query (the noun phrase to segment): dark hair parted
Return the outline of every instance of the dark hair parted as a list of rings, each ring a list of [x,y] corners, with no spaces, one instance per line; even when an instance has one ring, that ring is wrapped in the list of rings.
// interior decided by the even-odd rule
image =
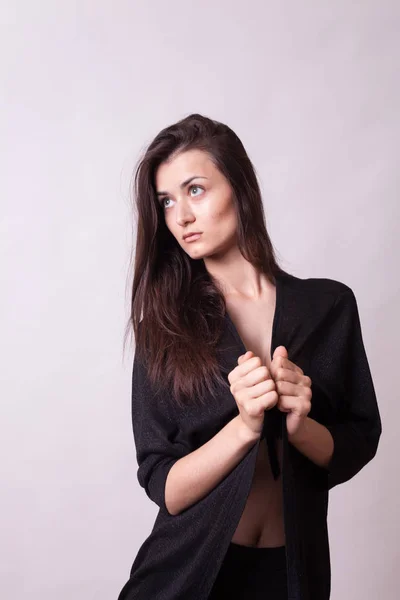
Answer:
[[[214,164],[230,183],[238,224],[238,246],[243,256],[271,280],[282,271],[276,260],[273,245],[267,232],[261,194],[255,170],[240,139],[227,125],[198,114],[191,114],[160,131],[150,144],[138,163],[134,177],[134,209],[137,215],[137,232],[131,300],[131,313],[128,325],[133,331],[139,360],[145,361],[149,379],[157,391],[168,388],[180,406],[216,393],[216,384],[230,385],[219,367],[216,347],[222,331],[226,305],[221,290],[205,268],[204,260],[194,260],[184,252],[165,224],[164,211],[156,197],[155,174],[159,165],[182,152],[197,149],[207,153]]]

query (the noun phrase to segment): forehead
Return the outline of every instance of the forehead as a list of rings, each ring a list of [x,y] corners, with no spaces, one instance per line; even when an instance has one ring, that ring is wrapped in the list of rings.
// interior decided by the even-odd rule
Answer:
[[[180,153],[172,159],[159,165],[155,175],[156,185],[158,189],[177,186],[185,179],[195,175],[204,176],[211,178],[216,172],[216,168],[208,154],[200,150],[194,149]]]

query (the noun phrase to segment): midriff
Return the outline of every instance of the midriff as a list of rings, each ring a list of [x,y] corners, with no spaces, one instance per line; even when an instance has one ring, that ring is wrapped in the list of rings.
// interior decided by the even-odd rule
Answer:
[[[275,481],[271,470],[265,437],[260,442],[251,489],[239,523],[231,541],[235,543],[247,546],[264,547],[275,547],[285,545],[284,523],[283,516],[282,478],[281,474]],[[282,463],[282,440],[277,439],[277,453],[280,465]]]

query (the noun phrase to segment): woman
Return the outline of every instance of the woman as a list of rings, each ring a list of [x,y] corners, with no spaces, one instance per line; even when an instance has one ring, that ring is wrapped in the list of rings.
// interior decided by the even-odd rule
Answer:
[[[135,180],[138,220],[131,320],[136,342],[132,381],[132,413],[139,482],[159,509],[152,531],[140,547],[119,600],[175,600],[266,599],[327,600],[330,596],[330,559],[326,518],[329,489],[352,478],[375,456],[381,432],[381,421],[363,341],[355,295],[345,283],[325,278],[300,279],[283,271],[277,263],[265,223],[262,200],[255,171],[238,136],[227,126],[195,113],[160,132],[148,148],[137,169]]]

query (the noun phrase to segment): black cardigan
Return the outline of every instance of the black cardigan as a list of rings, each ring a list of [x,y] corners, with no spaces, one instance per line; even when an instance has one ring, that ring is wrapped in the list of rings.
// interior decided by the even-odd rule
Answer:
[[[329,490],[355,476],[376,454],[382,427],[373,383],[363,342],[357,303],[353,291],[345,283],[325,278],[301,278],[283,272],[276,277],[277,294],[272,333],[271,356],[278,345],[287,347],[289,359],[302,368],[312,381],[312,406],[309,416],[328,428],[334,438],[334,453],[327,469],[319,467],[288,442],[285,415],[275,407],[265,413],[263,435],[267,436],[270,459],[276,476],[280,473],[271,431],[283,438],[282,477],[288,587],[288,600],[326,600],[330,597],[331,575],[327,520]],[[232,471],[206,496],[175,516],[169,514],[165,506],[164,493],[167,474],[174,463],[206,442],[240,412],[229,389],[222,390],[217,402],[209,398],[206,407],[190,406],[180,410],[167,393],[156,396],[150,386],[145,367],[135,356],[132,383],[132,417],[138,467],[137,476],[148,497],[160,507],[151,532],[140,547],[132,566],[130,578],[119,595],[119,600],[207,600],[245,506],[250,491],[260,439],[255,443]],[[219,352],[221,369],[226,374],[237,365],[237,359],[246,349],[230,317],[226,312],[224,332],[220,339]]]

